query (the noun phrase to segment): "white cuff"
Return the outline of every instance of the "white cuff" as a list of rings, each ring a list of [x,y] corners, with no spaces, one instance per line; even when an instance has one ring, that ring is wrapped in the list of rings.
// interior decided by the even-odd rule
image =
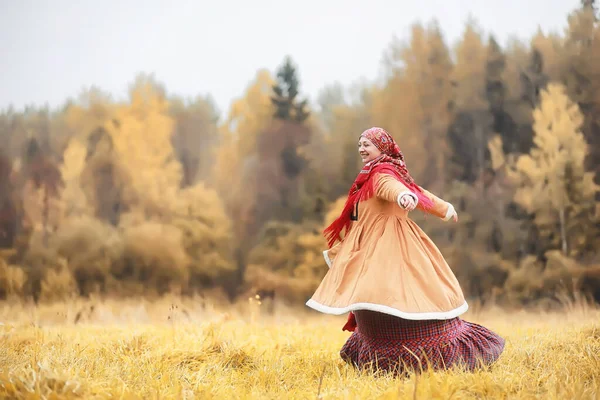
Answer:
[[[326,251],[323,251],[323,256],[329,268],[331,268],[331,264],[332,264],[330,259],[328,255],[328,250],[324,250]]]
[[[448,209],[444,218],[442,219],[445,221],[447,221],[451,219],[452,217],[456,215],[456,213],[455,209],[452,204],[448,203]]]
[[[404,208],[401,203],[401,200],[404,195],[408,195],[412,197],[414,199],[415,203],[415,208],[417,204],[418,206],[418,197],[413,193],[409,191],[404,191],[399,194],[397,198],[397,204],[404,209]]]

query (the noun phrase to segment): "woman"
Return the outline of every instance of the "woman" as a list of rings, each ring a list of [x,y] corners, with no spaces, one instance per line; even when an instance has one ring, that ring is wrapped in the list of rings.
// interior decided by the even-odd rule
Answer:
[[[351,188],[342,214],[324,231],[330,248],[323,253],[330,269],[307,305],[320,312],[337,315],[350,312],[348,321],[343,330],[354,331],[339,353],[343,359],[359,367],[373,365],[380,370],[400,372],[413,369],[438,368],[461,364],[472,370],[478,366],[493,363],[504,349],[504,339],[484,327],[458,318],[469,309],[459,283],[438,249],[428,236],[407,215],[416,208],[443,219],[457,221],[457,214],[453,206],[415,184],[406,167],[402,153],[392,137],[383,129],[375,127],[363,132],[359,140],[359,152],[364,165]]]

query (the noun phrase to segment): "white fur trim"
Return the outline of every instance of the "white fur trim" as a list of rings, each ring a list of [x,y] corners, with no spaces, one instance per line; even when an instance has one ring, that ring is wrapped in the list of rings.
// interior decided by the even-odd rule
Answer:
[[[444,312],[435,312],[413,313],[404,312],[388,306],[371,303],[355,303],[343,308],[325,306],[311,299],[306,302],[307,306],[320,312],[335,315],[341,315],[352,311],[363,310],[367,310],[379,312],[410,320],[444,320],[454,318],[466,312],[469,308],[466,301],[459,308]]]
[[[408,195],[412,197],[414,199],[415,203],[415,208],[417,204],[418,206],[418,197],[413,193],[409,191],[404,191],[400,193],[397,198],[397,204],[404,209],[404,208],[401,203],[401,200],[404,195]]]
[[[332,264],[331,260],[328,255],[328,250],[324,250],[326,251],[323,251],[323,256],[329,268],[331,268]]]
[[[455,209],[452,204],[448,203],[448,209],[444,218],[442,219],[445,221],[447,221],[451,219],[456,213]]]

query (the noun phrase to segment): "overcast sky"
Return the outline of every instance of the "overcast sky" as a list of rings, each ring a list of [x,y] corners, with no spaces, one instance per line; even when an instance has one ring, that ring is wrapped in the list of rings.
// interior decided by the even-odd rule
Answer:
[[[324,85],[337,81],[345,85],[364,79],[373,80],[379,76],[382,56],[394,36],[406,40],[411,23],[437,19],[449,44],[453,45],[460,36],[470,13],[486,34],[494,33],[502,45],[512,36],[529,39],[539,27],[545,32],[565,30],[568,13],[579,5],[579,0],[321,0],[288,1],[282,0],[142,0],[91,1],[87,0],[0,0],[0,110],[11,104],[20,110],[26,104],[58,106],[93,84],[110,93],[117,99],[125,97],[128,86],[139,72],[153,73],[170,93],[191,96],[211,94],[221,111],[226,111],[232,99],[240,96],[259,68],[274,71],[288,53],[299,66],[302,91],[312,100]]]

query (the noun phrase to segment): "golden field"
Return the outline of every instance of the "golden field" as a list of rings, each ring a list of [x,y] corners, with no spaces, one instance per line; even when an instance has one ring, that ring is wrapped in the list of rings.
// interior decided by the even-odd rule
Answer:
[[[463,318],[488,326],[507,339],[505,353],[491,369],[468,374],[459,370],[413,375],[403,379],[358,372],[341,361],[337,353],[350,333],[341,331],[345,318],[324,316],[305,310],[293,310],[277,304],[273,315],[267,315],[264,305],[254,299],[233,308],[208,304],[201,300],[167,298],[159,301],[107,300],[76,300],[66,303],[34,307],[18,303],[0,303],[0,396],[4,398],[27,399],[113,398],[122,399],[260,398],[273,399],[357,398],[382,399],[468,398],[503,399],[591,399],[600,398],[600,310],[584,303],[567,305],[561,312],[508,311],[474,306]]]

